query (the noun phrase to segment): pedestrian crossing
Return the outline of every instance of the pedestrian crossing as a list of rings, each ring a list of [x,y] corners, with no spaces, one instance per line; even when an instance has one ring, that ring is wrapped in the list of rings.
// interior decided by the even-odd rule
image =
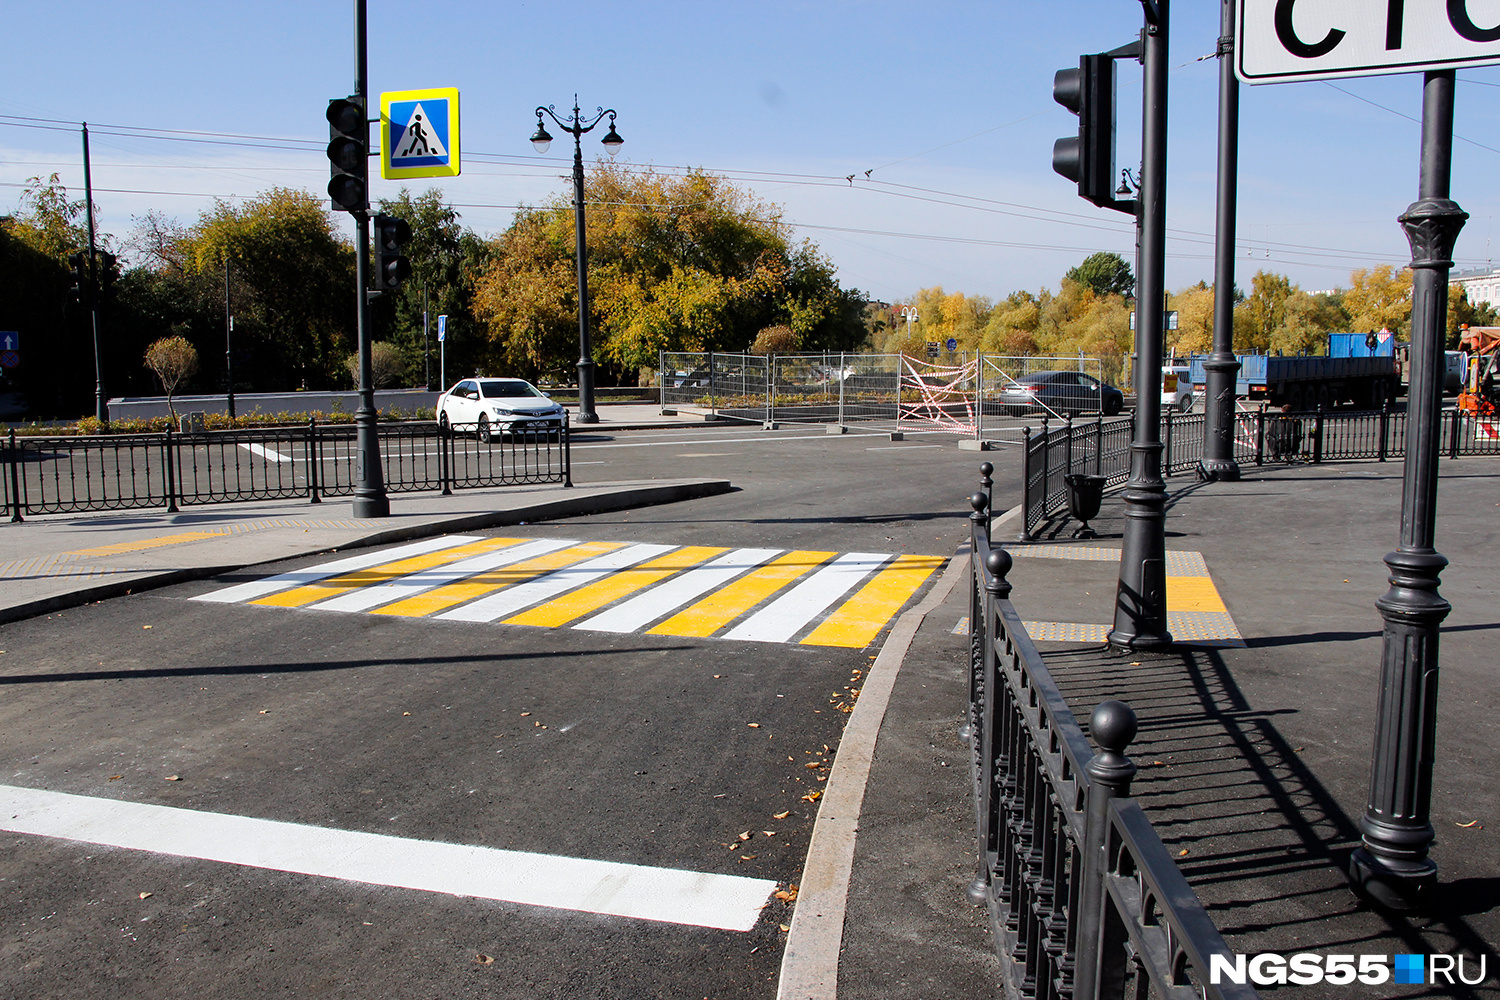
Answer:
[[[946,560],[938,556],[764,548],[451,535],[333,560],[216,590],[190,599],[203,602],[530,627],[857,648],[868,646]]]

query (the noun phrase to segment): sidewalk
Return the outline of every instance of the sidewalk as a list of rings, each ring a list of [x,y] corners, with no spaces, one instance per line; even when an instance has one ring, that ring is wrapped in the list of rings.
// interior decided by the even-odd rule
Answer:
[[[1181,476],[1168,481],[1167,570],[1197,551],[1240,637],[1185,642],[1169,653],[1123,657],[1092,638],[1112,623],[1123,501],[1107,495],[1096,540],[1072,541],[1073,524],[1059,525],[1038,545],[1015,544],[1016,520],[997,519],[994,534],[1015,556],[1012,599],[1034,635],[1065,624],[1091,641],[1038,643],[1080,721],[1102,700],[1118,697],[1135,708],[1142,726],[1128,753],[1141,769],[1132,789],[1233,950],[1349,954],[1456,953],[1487,957],[1489,976],[1483,988],[1456,987],[1440,995],[1494,997],[1500,980],[1500,792],[1491,775],[1500,740],[1495,671],[1500,641],[1495,559],[1500,513],[1500,463],[1480,458],[1443,461],[1436,548],[1450,559],[1440,590],[1453,607],[1441,634],[1437,750],[1432,807],[1441,890],[1431,915],[1402,917],[1369,909],[1349,891],[1341,868],[1355,845],[1366,798],[1380,672],[1383,622],[1373,603],[1388,587],[1383,557],[1399,540],[1402,466],[1397,462],[1246,468],[1241,483],[1198,484]],[[956,737],[965,701],[967,588],[961,581],[924,620],[897,677],[865,790],[838,973],[839,1000],[1000,995],[986,913],[965,901],[975,850],[967,745]],[[1191,596],[1200,608],[1213,597],[1169,583],[1169,610]],[[1326,985],[1297,987],[1299,997],[1344,997],[1349,991]],[[1396,995],[1389,986],[1368,995]]]

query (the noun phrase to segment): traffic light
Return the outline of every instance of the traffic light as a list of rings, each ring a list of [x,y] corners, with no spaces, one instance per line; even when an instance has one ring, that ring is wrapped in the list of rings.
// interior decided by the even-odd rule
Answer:
[[[1055,100],[1079,116],[1078,136],[1057,140],[1054,146],[1053,167],[1056,172],[1077,183],[1080,196],[1101,207],[1114,207],[1115,71],[1114,53],[1081,55],[1078,68],[1059,70],[1055,76],[1053,94]]]
[[[374,219],[376,245],[379,253],[379,264],[377,274],[377,286],[383,289],[394,289],[411,274],[410,262],[401,251],[411,237],[411,228],[404,219],[377,214]]]
[[[117,259],[115,255],[107,252],[100,252],[97,256],[99,287],[99,296],[101,301],[106,303],[113,302],[117,294],[116,284],[119,274],[117,267]]]
[[[70,281],[69,296],[82,304],[88,302],[89,281],[86,255],[81,252],[75,252],[68,257]]]
[[[364,209],[367,204],[367,159],[368,125],[363,97],[351,97],[330,100],[326,114],[330,128],[327,154],[331,164],[331,178],[327,189],[335,210],[356,211]]]

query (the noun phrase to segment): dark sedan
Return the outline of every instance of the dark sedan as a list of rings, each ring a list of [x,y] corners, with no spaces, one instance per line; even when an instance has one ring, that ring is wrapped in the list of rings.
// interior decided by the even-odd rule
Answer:
[[[993,397],[1007,414],[1018,415],[1037,410],[1045,411],[1058,415],[1073,413],[1101,413],[1107,416],[1118,414],[1123,409],[1124,397],[1119,390],[1085,373],[1074,371],[1039,371],[1008,382]]]

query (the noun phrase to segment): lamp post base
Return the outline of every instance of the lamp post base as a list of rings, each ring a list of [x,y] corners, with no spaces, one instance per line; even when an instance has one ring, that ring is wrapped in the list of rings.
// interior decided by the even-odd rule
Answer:
[[[388,497],[383,494],[369,496],[354,496],[352,503],[352,516],[358,518],[380,518],[389,516],[390,506]]]
[[[572,419],[572,423],[579,424],[596,424],[600,421],[596,412],[589,411],[587,412],[580,410],[576,416]]]
[[[1234,460],[1212,459],[1207,458],[1200,460],[1197,469],[1197,475],[1199,480],[1207,482],[1230,482],[1239,481],[1241,477],[1241,471],[1239,466]]]
[[[1429,902],[1437,885],[1437,865],[1427,858],[1415,862],[1394,864],[1378,859],[1362,846],[1355,850],[1350,860],[1348,873],[1352,887],[1356,893],[1389,910],[1400,912],[1408,912],[1423,909]]]

